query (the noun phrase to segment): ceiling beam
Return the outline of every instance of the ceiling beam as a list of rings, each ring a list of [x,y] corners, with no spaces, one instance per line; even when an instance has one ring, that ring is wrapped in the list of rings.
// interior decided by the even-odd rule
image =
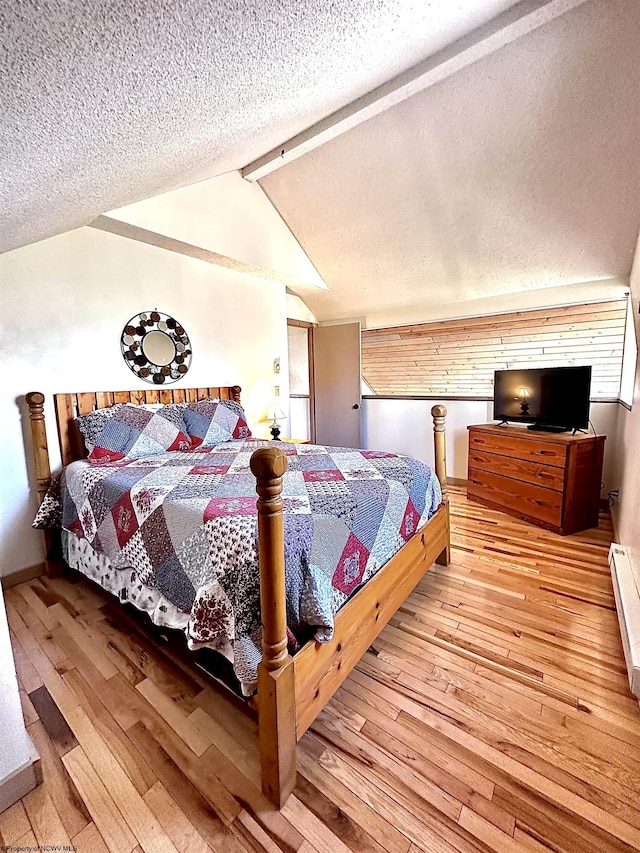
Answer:
[[[289,288],[304,286],[317,290],[327,288],[320,285],[301,281],[287,274],[268,268],[249,263],[164,235],[106,215],[100,215],[87,225],[93,228],[202,261],[236,272],[279,284]]]
[[[444,48],[417,65],[335,112],[241,169],[242,177],[252,181],[256,181],[360,124],[505,46],[582,4],[587,0],[523,0],[495,18]]]

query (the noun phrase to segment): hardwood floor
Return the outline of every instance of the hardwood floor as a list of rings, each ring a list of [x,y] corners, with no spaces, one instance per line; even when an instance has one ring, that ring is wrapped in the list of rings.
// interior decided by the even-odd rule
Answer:
[[[36,579],[5,592],[26,723],[43,760],[44,783],[0,816],[1,843],[10,846],[75,844],[81,853],[144,851],[360,851],[402,853],[462,851],[618,851],[640,849],[640,709],[628,690],[607,562],[611,525],[604,515],[597,530],[562,538],[466,501],[463,489],[452,489],[452,565],[433,566],[298,746],[298,787],[280,813],[259,792],[255,721],[190,669],[145,637],[115,602],[87,581]]]

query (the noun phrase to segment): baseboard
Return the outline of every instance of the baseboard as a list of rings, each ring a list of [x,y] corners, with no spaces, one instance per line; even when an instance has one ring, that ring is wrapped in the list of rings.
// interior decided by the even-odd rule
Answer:
[[[458,486],[462,487],[466,487],[468,483],[468,480],[459,478],[451,477],[447,477],[447,483],[450,485]]]
[[[44,562],[4,576],[0,579],[2,588],[6,589],[32,579],[46,574],[46,565]]]

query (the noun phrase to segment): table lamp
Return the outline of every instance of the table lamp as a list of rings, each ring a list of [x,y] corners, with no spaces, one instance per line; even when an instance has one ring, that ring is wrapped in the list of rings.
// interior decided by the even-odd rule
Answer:
[[[271,421],[270,431],[273,439],[278,440],[280,436],[280,428],[277,421],[286,419],[286,415],[277,402],[273,401],[269,405],[263,420],[267,421]]]

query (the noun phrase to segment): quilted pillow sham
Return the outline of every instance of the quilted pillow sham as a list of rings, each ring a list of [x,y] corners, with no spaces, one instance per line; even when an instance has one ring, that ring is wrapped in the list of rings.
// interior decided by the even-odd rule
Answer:
[[[89,455],[89,460],[116,461],[122,459],[136,459],[168,451],[188,451],[191,446],[184,421],[182,408],[172,404],[166,405],[155,411],[139,406],[124,404],[106,420],[103,427],[95,437],[94,445]]]
[[[123,404],[119,403],[112,406],[96,410],[80,416],[76,418],[76,422],[83,437],[86,449],[91,454],[101,433],[109,420],[122,408]]]
[[[204,447],[211,447],[224,442],[236,439],[244,439],[252,436],[244,412],[240,405],[232,401],[216,401],[208,399],[189,404],[184,410],[184,419],[191,442],[191,448]]]

